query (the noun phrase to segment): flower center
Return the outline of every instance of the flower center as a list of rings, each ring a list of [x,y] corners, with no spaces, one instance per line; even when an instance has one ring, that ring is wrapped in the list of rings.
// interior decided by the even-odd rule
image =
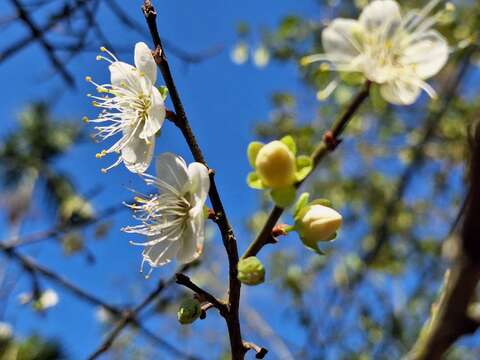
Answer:
[[[144,121],[147,119],[148,115],[148,110],[150,109],[152,102],[150,96],[141,93],[130,103],[130,107],[137,113],[138,117],[138,121]]]

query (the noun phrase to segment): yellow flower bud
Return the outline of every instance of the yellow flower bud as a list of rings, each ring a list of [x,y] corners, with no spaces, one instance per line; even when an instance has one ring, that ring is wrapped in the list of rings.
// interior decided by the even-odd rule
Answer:
[[[255,166],[259,177],[266,186],[272,189],[277,189],[287,187],[295,183],[296,163],[295,156],[283,142],[279,141],[272,141],[261,148],[255,160]]]
[[[305,245],[314,248],[316,247],[316,243],[320,241],[330,241],[340,227],[342,223],[342,216],[335,210],[329,207],[317,204],[306,206],[305,210],[300,213],[296,221],[296,227]]]

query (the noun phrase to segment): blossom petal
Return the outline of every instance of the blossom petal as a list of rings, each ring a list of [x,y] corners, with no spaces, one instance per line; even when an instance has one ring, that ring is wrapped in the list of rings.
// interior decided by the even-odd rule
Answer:
[[[168,184],[177,190],[178,192],[183,193],[186,186],[189,182],[189,179],[187,170],[187,166],[184,160],[180,157],[172,153],[166,153],[159,155],[157,159],[156,164],[157,179]],[[169,190],[161,188],[163,190]]]
[[[359,18],[359,22],[363,25],[368,32],[381,30],[383,32],[390,32],[393,26],[398,26],[401,22],[401,14],[399,6],[397,2],[393,0],[375,0],[367,5],[363,10]]]
[[[205,236],[204,225],[205,221],[201,212],[197,216],[190,220],[185,230],[181,240],[181,245],[178,251],[177,256],[177,260],[182,263],[188,263],[193,261],[199,257],[203,250],[203,245]]]
[[[149,246],[144,249],[142,253],[144,261],[148,263],[152,267],[158,267],[166,264],[170,262],[176,255],[180,246],[180,241],[162,241],[152,246]]]
[[[380,87],[380,92],[383,98],[387,101],[393,104],[400,105],[410,105],[414,103],[419,96],[421,91],[421,87],[411,82],[406,81],[398,79],[382,84]]]
[[[156,87],[152,87],[151,99],[152,103],[148,111],[148,115],[146,119],[141,133],[140,134],[140,138],[145,139],[150,137],[154,135],[159,131],[163,124],[165,119],[166,112],[163,99],[160,93]]]
[[[335,63],[339,63],[343,64],[351,62],[355,58],[361,54],[361,44],[359,43],[359,39],[363,31],[363,28],[357,20],[345,19],[340,18],[333,21],[322,33],[322,44],[327,55],[325,58]]]
[[[111,77],[111,84],[118,87],[122,87],[123,84],[126,87],[134,90],[138,92],[142,90],[139,73],[137,69],[131,65],[120,61],[116,61],[109,65],[109,69]]]
[[[205,165],[198,162],[195,162],[188,165],[188,172],[191,185],[190,189],[192,193],[196,195],[196,199],[198,203],[200,203],[202,207],[206,200],[210,187],[210,180],[208,170]]]
[[[154,59],[150,49],[144,42],[139,42],[135,44],[134,58],[135,66],[139,71],[143,73],[148,77],[152,84],[155,84],[157,76],[157,66]]]
[[[439,72],[447,62],[449,53],[448,44],[445,38],[436,31],[431,30],[415,37],[405,49],[400,60],[401,63],[405,65],[413,65],[415,73],[422,79],[430,78]]]
[[[149,166],[151,162],[153,154],[155,143],[155,137],[153,136],[147,139],[148,140],[138,138],[139,129],[135,130],[136,134],[131,135],[131,139],[121,150],[124,163],[128,170],[134,173],[144,173]]]

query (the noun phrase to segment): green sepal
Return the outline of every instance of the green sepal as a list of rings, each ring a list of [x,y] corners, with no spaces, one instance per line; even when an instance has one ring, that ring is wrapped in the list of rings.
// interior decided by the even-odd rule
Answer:
[[[165,101],[167,99],[169,92],[167,87],[165,86],[159,86],[157,87],[163,100]]]
[[[270,194],[271,194],[272,199],[276,205],[282,208],[287,208],[294,202],[296,194],[296,189],[292,186],[288,187],[279,189],[271,190]]]
[[[305,247],[309,250],[317,254],[323,256],[327,254],[321,250],[316,243],[312,245],[314,246],[304,244]]]
[[[258,153],[260,150],[264,145],[263,143],[256,141],[252,141],[248,146],[247,150],[247,154],[248,160],[250,164],[254,169],[255,167],[255,163]]]
[[[312,170],[313,166],[313,162],[310,156],[302,155],[296,158],[296,163],[297,171],[295,175],[297,181],[302,181]]]
[[[250,188],[261,190],[265,188],[265,187],[262,181],[256,172],[250,172],[247,177],[247,183]]]
[[[316,199],[309,204],[310,205],[320,205],[332,208],[332,204],[330,200],[326,199]]]
[[[293,217],[296,218],[301,209],[305,207],[308,203],[310,194],[307,192],[303,192],[298,198],[293,208]]]
[[[280,141],[286,145],[293,154],[294,155],[296,155],[297,149],[296,144],[292,136],[288,135],[281,138]]]

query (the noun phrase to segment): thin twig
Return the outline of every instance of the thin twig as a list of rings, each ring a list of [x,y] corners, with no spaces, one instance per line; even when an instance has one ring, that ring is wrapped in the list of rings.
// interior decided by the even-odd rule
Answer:
[[[55,53],[53,46],[47,41],[45,37],[45,33],[41,31],[34,22],[29,15],[19,0],[10,0],[15,7],[17,11],[19,19],[21,19],[29,29],[33,37],[38,40],[39,44],[43,47],[49,59],[52,64],[61,75],[65,81],[69,86],[74,87],[75,82],[71,74],[67,71],[62,63],[58,58]]]
[[[214,296],[207,291],[201,288],[192,282],[189,277],[181,273],[176,273],[176,283],[186,287],[193,291],[203,299],[201,300],[207,301],[219,310],[220,314],[225,317],[228,316],[228,308],[225,303],[224,303],[219,300]]]

